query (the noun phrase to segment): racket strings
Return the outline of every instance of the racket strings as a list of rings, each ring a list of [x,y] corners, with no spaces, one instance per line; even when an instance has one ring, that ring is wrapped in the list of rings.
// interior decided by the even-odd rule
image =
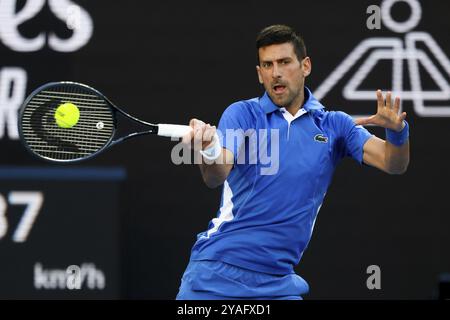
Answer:
[[[114,131],[114,116],[108,103],[100,96],[82,87],[60,86],[48,88],[36,94],[25,107],[21,121],[24,138],[32,151],[44,157],[59,160],[72,160],[89,156],[104,147],[110,140]],[[54,116],[57,108],[64,103],[72,103],[78,107],[80,114],[78,122],[72,128],[62,128],[57,124]]]

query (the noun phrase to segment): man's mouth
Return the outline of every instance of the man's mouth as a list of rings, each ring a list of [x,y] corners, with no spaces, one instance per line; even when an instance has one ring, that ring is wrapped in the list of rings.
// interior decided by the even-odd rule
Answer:
[[[286,88],[287,87],[283,85],[279,85],[277,84],[272,87],[275,94],[281,94],[285,92]]]

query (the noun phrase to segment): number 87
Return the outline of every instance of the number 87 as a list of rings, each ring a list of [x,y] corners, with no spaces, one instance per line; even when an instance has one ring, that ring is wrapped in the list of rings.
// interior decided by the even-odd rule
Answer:
[[[14,233],[12,238],[14,242],[25,242],[43,203],[44,197],[42,192],[32,191],[11,191],[8,196],[8,203],[12,205],[27,205],[23,215]],[[6,235],[8,228],[8,222],[6,218],[7,203],[2,195],[0,193],[0,240]]]

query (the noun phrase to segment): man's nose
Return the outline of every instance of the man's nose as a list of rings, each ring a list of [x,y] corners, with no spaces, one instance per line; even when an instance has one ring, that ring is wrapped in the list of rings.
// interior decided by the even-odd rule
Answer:
[[[272,77],[277,79],[281,78],[281,75],[282,77],[281,71],[277,63],[275,63],[273,64],[272,73]]]

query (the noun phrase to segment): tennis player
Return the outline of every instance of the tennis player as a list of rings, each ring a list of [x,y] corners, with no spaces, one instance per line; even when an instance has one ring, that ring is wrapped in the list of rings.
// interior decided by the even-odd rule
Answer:
[[[376,91],[377,111],[375,115],[354,121],[348,114],[340,111],[327,111],[305,85],[305,79],[311,72],[311,62],[302,39],[292,28],[282,25],[273,25],[261,30],[256,41],[258,64],[256,69],[260,83],[264,86],[265,92],[262,97],[233,103],[223,112],[218,129],[195,118],[189,122],[194,131],[182,139],[185,144],[201,144],[200,153],[205,160],[200,166],[202,177],[209,187],[223,186],[220,208],[216,217],[210,222],[208,230],[199,234],[192,249],[190,261],[183,276],[177,299],[301,299],[309,290],[308,283],[293,271],[310,240],[316,218],[337,165],[343,157],[350,156],[358,162],[372,166],[390,174],[403,174],[407,169],[409,158],[408,124],[405,120],[406,113],[399,114],[400,98],[393,100],[389,91],[384,98],[380,90]],[[383,140],[369,133],[362,125],[370,125],[385,127],[386,136]],[[268,150],[260,150],[265,145]],[[252,145],[257,147],[252,152]]]

